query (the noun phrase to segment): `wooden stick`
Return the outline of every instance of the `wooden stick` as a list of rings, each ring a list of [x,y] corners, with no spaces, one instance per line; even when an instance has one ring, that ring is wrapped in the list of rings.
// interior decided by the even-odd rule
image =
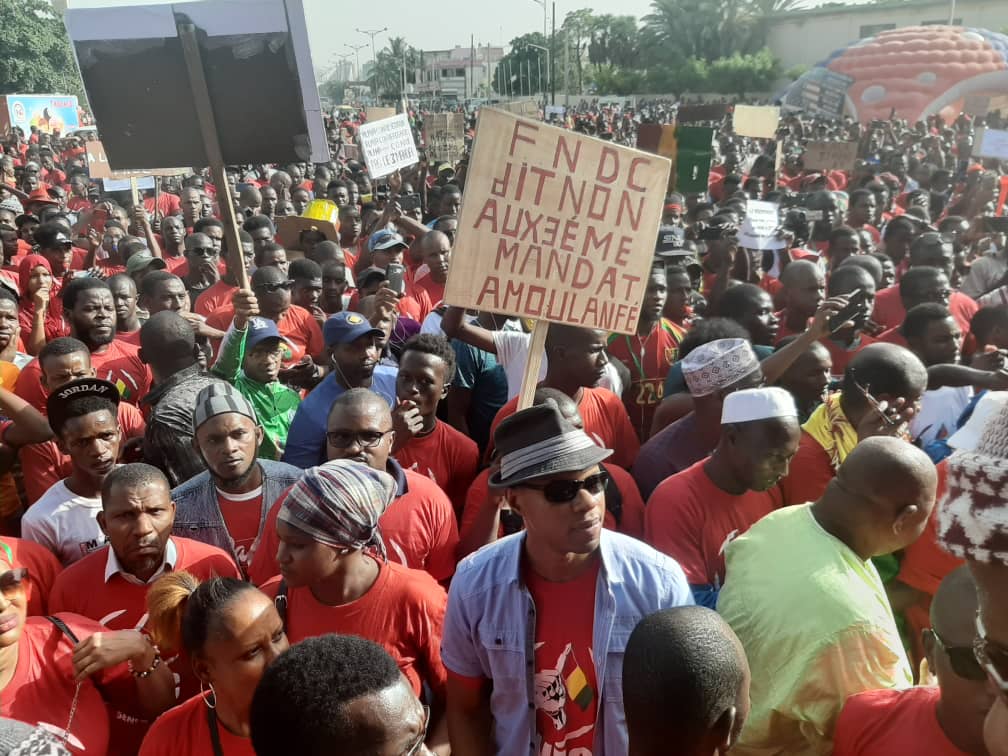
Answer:
[[[537,320],[531,336],[528,358],[525,368],[517,407],[519,411],[532,406],[535,392],[538,384],[538,377],[544,354],[545,343],[549,328],[549,322],[545,320]]]
[[[135,176],[130,176],[129,180],[130,184],[130,188],[131,202],[134,207],[138,204],[138,189],[137,180]],[[142,204],[142,200],[139,200],[140,204]]]
[[[218,202],[223,223],[229,258],[228,269],[235,272],[239,288],[248,289],[249,284],[234,207],[229,190],[219,136],[208,89],[194,24],[178,24],[178,31],[186,63],[212,179],[218,190]]]

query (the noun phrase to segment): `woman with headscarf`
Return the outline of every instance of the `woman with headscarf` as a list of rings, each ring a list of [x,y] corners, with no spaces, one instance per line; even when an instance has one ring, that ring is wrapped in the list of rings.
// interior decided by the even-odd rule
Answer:
[[[51,265],[43,255],[31,254],[23,258],[18,267],[19,277],[19,289],[21,293],[19,319],[22,339],[29,354],[36,355],[49,340],[69,335],[69,327],[63,318],[61,302],[58,298],[51,298],[53,279]]]
[[[279,616],[271,600],[251,584],[232,578],[215,578],[202,582],[185,571],[167,573],[157,580],[147,593],[149,616],[147,627],[155,641],[169,653],[182,652],[188,656],[203,692],[168,711],[151,726],[139,751],[139,756],[254,756],[250,733],[249,710],[254,692],[265,670],[289,645]]]
[[[291,642],[328,633],[357,635],[381,644],[396,661],[418,696],[422,694],[425,683],[431,694],[431,719],[427,746],[434,754],[449,754],[447,722],[444,712],[446,673],[439,655],[446,601],[445,590],[425,572],[410,569],[387,561],[378,526],[379,518],[396,496],[397,486],[392,476],[357,462],[337,460],[307,470],[282,499],[276,527],[280,543],[277,555],[281,575],[263,585],[263,591],[275,597]]]

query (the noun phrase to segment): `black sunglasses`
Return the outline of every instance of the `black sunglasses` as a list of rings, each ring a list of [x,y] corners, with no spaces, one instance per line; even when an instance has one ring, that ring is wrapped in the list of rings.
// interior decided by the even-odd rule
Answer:
[[[943,641],[934,628],[924,629],[924,634],[929,634],[948,657],[952,670],[958,677],[973,681],[982,681],[986,679],[987,675],[976,659],[973,646],[950,646]]]
[[[520,487],[528,488],[542,492],[548,502],[557,504],[568,503],[575,499],[579,492],[583,489],[593,495],[597,495],[605,490],[610,480],[608,472],[600,472],[581,480],[555,480],[540,486],[522,483]]]
[[[263,291],[267,293],[275,293],[282,289],[290,290],[293,285],[293,280],[287,280],[285,281],[270,283],[265,283],[257,285],[255,289]]]
[[[986,635],[986,631],[978,611],[976,619],[976,625],[977,635],[975,639],[973,649],[976,660],[983,670],[988,678],[996,684],[1002,697],[1008,702],[1008,649],[988,639]]]
[[[383,432],[371,431],[354,432],[348,431],[331,431],[326,433],[327,442],[335,448],[345,449],[356,443],[362,448],[374,448],[387,435],[393,431],[391,430]]]

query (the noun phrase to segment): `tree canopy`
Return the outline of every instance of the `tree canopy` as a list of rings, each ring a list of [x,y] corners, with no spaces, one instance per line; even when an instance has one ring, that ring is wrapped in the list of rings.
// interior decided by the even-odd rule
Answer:
[[[53,93],[82,94],[82,88],[62,19],[47,0],[4,0],[0,5],[0,88],[0,93]]]

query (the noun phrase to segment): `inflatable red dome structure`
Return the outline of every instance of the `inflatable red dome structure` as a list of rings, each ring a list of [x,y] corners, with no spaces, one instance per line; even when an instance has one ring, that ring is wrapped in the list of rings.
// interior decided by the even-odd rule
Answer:
[[[823,116],[848,115],[863,123],[878,119],[889,119],[895,110],[895,117],[916,121],[938,113],[949,122],[961,113],[967,96],[1003,97],[1008,91],[1008,36],[990,30],[955,26],[929,25],[888,30],[839,50],[804,74],[787,89],[782,98],[783,108]]]

